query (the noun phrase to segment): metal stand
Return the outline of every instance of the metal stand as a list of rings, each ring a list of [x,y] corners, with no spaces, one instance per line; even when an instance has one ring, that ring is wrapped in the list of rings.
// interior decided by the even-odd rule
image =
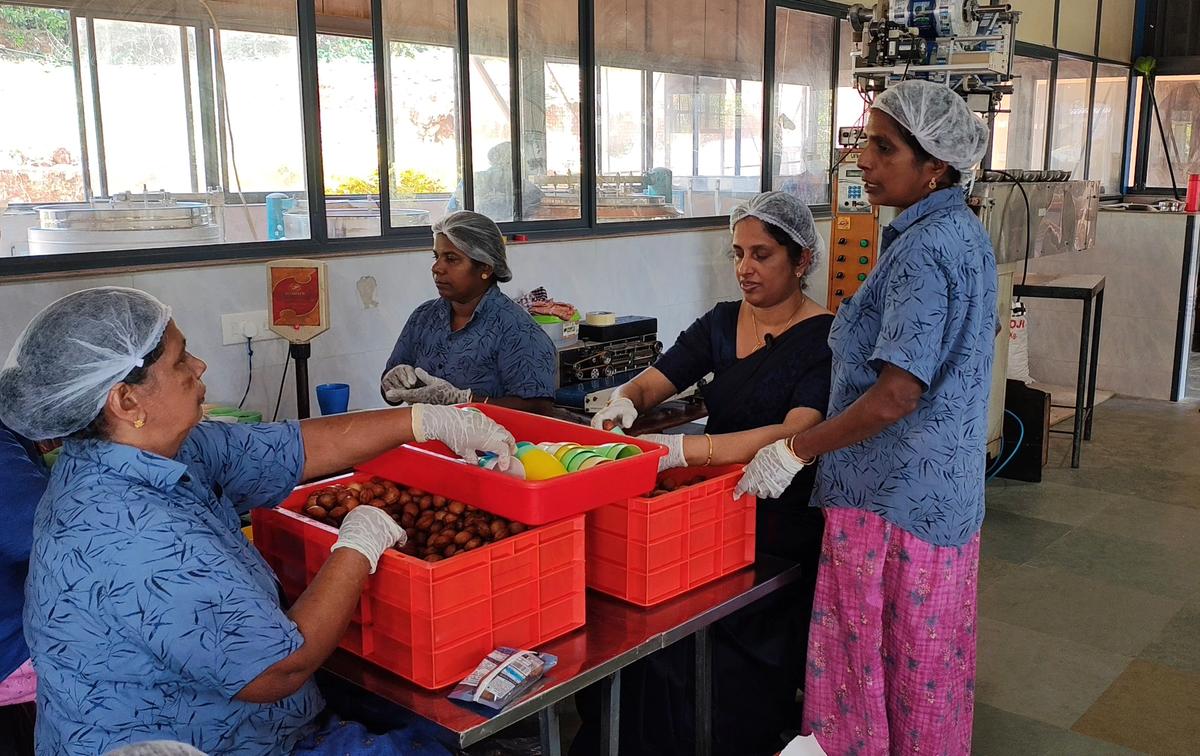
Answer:
[[[289,347],[289,353],[295,364],[295,382],[298,419],[308,419],[310,415],[309,386],[308,373],[308,360],[311,355],[311,343],[291,343]]]
[[[711,626],[705,626],[694,633],[695,644],[695,694],[694,698],[696,738],[695,752],[697,756],[710,756],[712,752],[712,655]]]
[[[602,756],[618,756],[619,752],[620,732],[620,691],[621,671],[619,669],[609,676],[600,681],[601,703],[601,708],[604,713],[604,718],[601,722],[601,750]]]
[[[1051,429],[1050,433],[1070,434],[1072,438],[1071,468],[1080,467],[1081,448],[1083,440],[1091,440],[1097,377],[1105,282],[1105,277],[1098,275],[1075,275],[1056,278],[1043,283],[1018,284],[1013,286],[1014,297],[1077,300],[1083,302],[1073,421],[1073,428],[1070,432]]]
[[[539,712],[539,730],[543,756],[561,756],[561,739],[557,703],[548,706]]]

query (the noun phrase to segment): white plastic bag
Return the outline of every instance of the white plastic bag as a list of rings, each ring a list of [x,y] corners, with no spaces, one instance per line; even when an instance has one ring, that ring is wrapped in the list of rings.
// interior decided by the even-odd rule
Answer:
[[[1017,380],[1027,384],[1033,382],[1029,369],[1028,330],[1028,321],[1026,308],[1022,302],[1018,301],[1013,303],[1010,321],[1009,348],[1007,367],[1007,378],[1011,380]]]

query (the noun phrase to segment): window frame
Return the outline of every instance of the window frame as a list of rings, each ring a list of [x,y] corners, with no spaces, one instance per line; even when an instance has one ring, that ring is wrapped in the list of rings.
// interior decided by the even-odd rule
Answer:
[[[424,250],[430,247],[429,227],[393,227],[390,221],[389,130],[387,104],[388,63],[382,0],[370,0],[370,37],[374,56],[377,156],[380,181],[380,234],[371,236],[329,239],[321,137],[317,48],[318,27],[315,0],[296,0],[296,26],[305,169],[311,239],[238,242],[207,246],[169,247],[72,254],[0,258],[0,281],[53,274],[162,268],[176,265],[229,264],[291,256],[328,257]],[[521,235],[529,242],[722,228],[726,222],[725,215],[599,223],[597,218],[598,126],[596,121],[599,68],[596,53],[596,10],[591,0],[578,0],[578,65],[580,80],[580,218],[558,220],[508,221],[497,224],[507,236]],[[837,118],[839,76],[844,51],[840,40],[848,6],[833,0],[765,0],[761,108],[763,161],[759,190],[769,190],[773,181],[770,151],[776,126],[771,117],[776,103],[776,20],[781,9],[832,17],[830,55],[831,122]],[[460,163],[465,207],[475,207],[470,102],[470,51],[469,0],[454,0]],[[1047,112],[1044,164],[1050,165],[1059,58],[1066,54],[1092,63],[1089,103],[1094,103],[1097,63],[1128,67],[1127,63],[1017,41],[1016,54],[1051,61],[1051,83]],[[79,14],[71,9],[71,37],[80,124],[81,162],[86,186],[90,186],[91,165],[105,156],[89,154],[85,109],[98,106],[98,93],[90,104],[83,93],[77,18],[112,17],[111,13]],[[208,113],[199,112],[202,138],[192,163],[204,169],[207,184],[228,172],[221,164],[220,147]],[[1143,152],[1150,129],[1141,129],[1138,146],[1130,144],[1137,73],[1130,72],[1123,159],[1123,180],[1136,153],[1143,184],[1146,167]],[[197,78],[207,74],[212,60],[205,56],[211,25],[202,20],[177,24],[181,29],[196,28]],[[510,98],[515,198],[519,198],[520,156],[520,96]],[[519,66],[518,0],[508,0],[509,67]],[[1090,167],[1093,109],[1090,105],[1084,149],[1085,171]],[[815,217],[826,219],[832,215],[828,204],[809,206]],[[836,127],[830,138],[830,166],[837,160]],[[520,91],[520,76],[510,75],[510,90]],[[200,80],[202,99],[197,111],[208,107]],[[261,192],[246,194],[253,201],[260,201]],[[1148,119],[1148,108],[1142,108],[1141,118]],[[1055,12],[1055,39],[1060,18]],[[118,20],[139,20],[135,14]]]

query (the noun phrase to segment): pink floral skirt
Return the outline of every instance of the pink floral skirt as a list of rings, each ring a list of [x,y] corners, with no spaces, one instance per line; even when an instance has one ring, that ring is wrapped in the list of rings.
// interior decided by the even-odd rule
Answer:
[[[36,697],[37,678],[30,660],[27,661],[6,678],[0,681],[0,707],[28,703],[34,701]]]
[[[962,547],[938,547],[923,541],[871,512],[843,508],[825,510],[826,521],[809,636],[803,731],[812,733],[829,756],[908,754],[954,755],[970,753],[974,698],[977,578],[979,558],[979,533]]]

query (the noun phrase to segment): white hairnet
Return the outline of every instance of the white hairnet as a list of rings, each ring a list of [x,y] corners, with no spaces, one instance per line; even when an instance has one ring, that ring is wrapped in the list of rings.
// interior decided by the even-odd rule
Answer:
[[[878,95],[871,106],[889,115],[913,135],[921,146],[932,156],[946,162],[966,175],[983,158],[990,140],[990,133],[983,120],[970,111],[962,97],[944,85],[927,80],[911,79],[902,82]]]
[[[144,291],[118,287],[102,287],[83,290],[63,297],[37,314],[22,333],[0,372],[0,420],[21,435],[37,440],[68,436],[88,426],[98,416],[111,388],[125,378],[160,343],[171,316],[171,309]]]
[[[512,275],[507,263],[504,238],[495,222],[486,216],[472,211],[459,211],[450,214],[432,225],[433,235],[442,234],[457,248],[473,260],[493,267],[495,278],[501,282],[511,281]]]
[[[816,229],[814,219],[808,207],[798,198],[791,194],[781,191],[770,191],[758,195],[734,208],[730,215],[730,228],[731,234],[738,222],[748,217],[754,217],[781,229],[795,242],[812,253],[812,264],[815,265],[823,249],[823,239]]]

